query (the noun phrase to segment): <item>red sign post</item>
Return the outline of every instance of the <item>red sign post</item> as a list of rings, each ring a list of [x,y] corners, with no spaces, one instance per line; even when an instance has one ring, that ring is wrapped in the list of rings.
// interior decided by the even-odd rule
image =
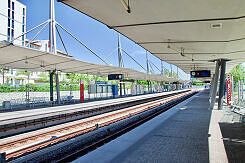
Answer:
[[[83,102],[84,100],[84,84],[82,80],[80,80],[80,101]]]
[[[226,78],[227,82],[227,105],[231,105],[230,101],[231,103],[231,76],[229,73],[227,76],[227,80]]]

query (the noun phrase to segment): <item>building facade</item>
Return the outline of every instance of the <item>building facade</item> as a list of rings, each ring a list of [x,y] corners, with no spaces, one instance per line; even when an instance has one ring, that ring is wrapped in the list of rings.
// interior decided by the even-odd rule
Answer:
[[[25,35],[13,41],[13,39],[17,37],[22,35],[26,30],[26,6],[18,1],[16,0],[0,0],[0,41],[4,41],[13,42],[15,45],[24,46],[26,37]],[[1,68],[0,80],[0,84],[4,84],[14,86],[14,85],[25,84],[25,79],[24,75],[17,77],[16,76],[17,71],[10,68],[6,69]]]
[[[0,0],[0,23],[1,21],[0,30],[0,41],[5,41],[12,42],[12,40],[17,37],[21,35],[22,33],[26,32],[26,6],[18,1],[16,0]],[[24,46],[25,42],[25,35],[13,41],[14,44],[17,45]]]

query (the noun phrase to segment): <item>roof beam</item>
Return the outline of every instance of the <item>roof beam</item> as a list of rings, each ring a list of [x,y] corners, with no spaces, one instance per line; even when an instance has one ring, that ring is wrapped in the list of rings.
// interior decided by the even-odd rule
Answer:
[[[196,19],[184,20],[170,21],[156,22],[142,23],[134,24],[118,25],[114,26],[110,26],[110,28],[120,28],[127,27],[144,26],[152,25],[167,24],[171,24],[184,23],[201,22],[219,21],[224,21],[233,20],[244,19],[245,17],[245,16],[241,16],[237,17],[233,17],[219,18],[203,19]]]
[[[169,44],[184,43],[226,43],[238,41],[245,40],[245,38],[237,38],[239,39],[225,40],[204,40],[188,41],[158,41],[142,42],[137,42],[137,44]]]

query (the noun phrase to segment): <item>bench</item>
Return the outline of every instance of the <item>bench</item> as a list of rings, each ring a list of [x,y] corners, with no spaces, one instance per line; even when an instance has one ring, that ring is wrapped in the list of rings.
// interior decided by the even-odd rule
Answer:
[[[238,114],[242,116],[241,117],[242,122],[245,122],[245,108],[237,105],[231,105],[232,109],[233,112]]]
[[[61,102],[64,104],[70,102],[74,101],[73,102],[76,100],[73,100],[73,96],[61,96]]]

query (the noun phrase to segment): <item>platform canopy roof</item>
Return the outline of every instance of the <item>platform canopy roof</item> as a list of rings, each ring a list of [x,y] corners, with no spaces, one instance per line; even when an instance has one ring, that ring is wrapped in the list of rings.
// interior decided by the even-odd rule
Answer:
[[[180,67],[187,73],[193,70],[211,70],[214,74],[215,62],[209,62],[218,59],[226,59],[230,60],[227,64],[227,73],[236,65],[245,61],[245,0],[128,0],[124,0],[125,4],[123,6],[123,0],[58,0],[71,7],[105,24],[110,28],[119,32],[149,51],[162,60]],[[129,1],[130,14],[126,11]]]
[[[182,80],[178,80],[173,78],[168,78],[160,75],[148,74],[134,70],[126,68],[120,68],[115,66],[94,64],[86,62],[69,57],[59,55],[55,55],[47,52],[18,46],[10,44],[4,42],[0,42],[0,66],[4,68],[10,68],[27,70],[32,71],[43,72],[56,70],[61,72],[70,73],[79,73],[84,74],[95,75],[105,77],[109,74],[124,74],[124,77],[136,80],[146,80],[161,81],[172,82],[177,81],[182,82]]]

